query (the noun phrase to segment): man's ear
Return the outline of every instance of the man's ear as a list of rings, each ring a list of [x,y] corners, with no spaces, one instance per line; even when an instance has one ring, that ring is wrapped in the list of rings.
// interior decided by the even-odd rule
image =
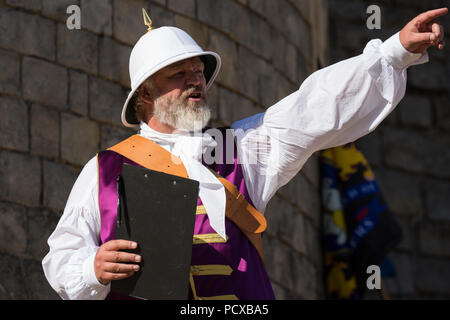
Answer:
[[[153,102],[153,97],[151,91],[144,87],[139,90],[139,94],[144,102],[148,104],[152,104]]]

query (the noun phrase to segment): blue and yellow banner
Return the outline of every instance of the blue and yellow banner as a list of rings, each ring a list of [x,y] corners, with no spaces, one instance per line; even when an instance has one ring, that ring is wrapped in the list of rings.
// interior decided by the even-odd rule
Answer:
[[[320,152],[321,195],[322,199],[324,240],[325,268],[327,291],[327,297],[331,299],[360,299],[366,270],[369,265],[379,265],[388,252],[394,248],[401,239],[401,229],[391,215],[384,201],[372,170],[365,157],[356,147],[354,143],[325,150]]]

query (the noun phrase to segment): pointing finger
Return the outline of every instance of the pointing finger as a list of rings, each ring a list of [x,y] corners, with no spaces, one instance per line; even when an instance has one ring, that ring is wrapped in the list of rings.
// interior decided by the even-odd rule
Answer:
[[[439,9],[430,10],[428,11],[423,13],[416,17],[416,19],[420,21],[422,23],[426,23],[430,22],[435,19],[448,13],[448,8],[441,8]]]

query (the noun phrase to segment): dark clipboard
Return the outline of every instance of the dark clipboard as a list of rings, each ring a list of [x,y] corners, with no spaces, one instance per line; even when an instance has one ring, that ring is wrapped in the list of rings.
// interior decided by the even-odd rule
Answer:
[[[138,242],[138,248],[132,252],[139,253],[143,260],[140,264],[140,270],[131,277],[126,279],[111,282],[111,292],[142,299],[157,300],[184,300],[188,298],[190,268],[195,217],[200,182],[128,164],[123,164],[122,174],[117,179],[119,199],[116,228],[116,239],[132,240]]]

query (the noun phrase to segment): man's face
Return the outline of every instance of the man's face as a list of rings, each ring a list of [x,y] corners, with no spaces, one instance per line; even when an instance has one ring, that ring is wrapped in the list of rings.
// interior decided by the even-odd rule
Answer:
[[[171,126],[177,129],[181,129],[190,131],[203,128],[209,120],[210,116],[210,109],[207,104],[206,81],[204,75],[204,63],[197,57],[193,57],[173,64],[161,70],[153,77],[155,86],[158,92],[153,98],[154,106],[154,115],[160,122]]]
[[[179,97],[187,90],[193,88],[192,95],[187,98],[188,101],[197,102],[201,101],[202,99],[206,100],[206,81],[204,75],[204,65],[198,56],[193,58],[187,59],[168,66],[156,73],[154,77],[154,82],[158,89],[161,96],[170,97]]]

